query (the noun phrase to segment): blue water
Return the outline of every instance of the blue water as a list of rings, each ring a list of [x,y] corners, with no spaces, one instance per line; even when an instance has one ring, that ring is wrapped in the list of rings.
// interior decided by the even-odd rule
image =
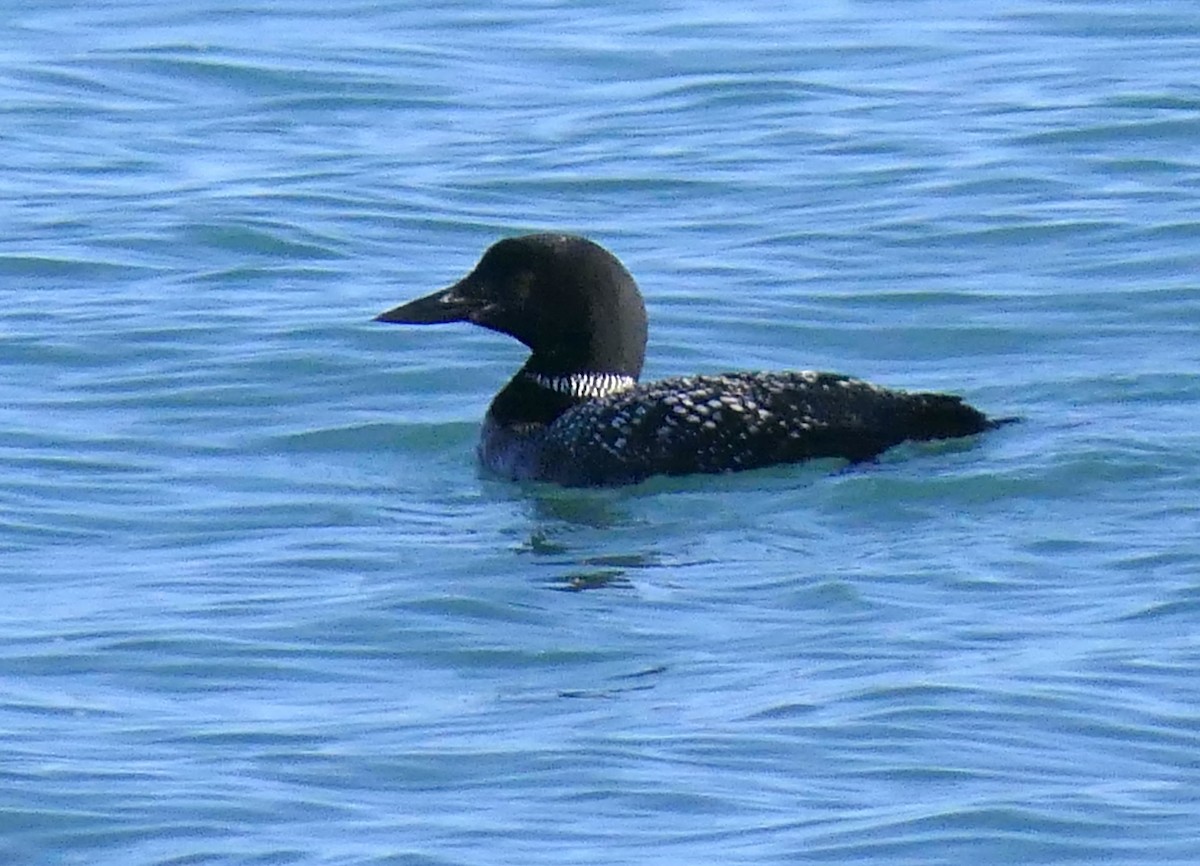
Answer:
[[[1196,864],[1200,857],[1200,5],[1145,1],[958,4],[888,0],[799,4],[412,4],[27,0],[6,7],[0,62],[0,864],[236,864]],[[369,322],[376,312],[457,279],[497,237],[538,228],[583,232],[615,250],[642,283],[652,320],[647,376],[749,368],[827,368],[898,387],[952,390],[989,412],[1026,420],[975,441],[902,449],[865,468],[792,467],[594,492],[514,485],[481,476],[472,459],[478,423],[491,396],[524,358],[519,344],[464,326],[408,330]]]

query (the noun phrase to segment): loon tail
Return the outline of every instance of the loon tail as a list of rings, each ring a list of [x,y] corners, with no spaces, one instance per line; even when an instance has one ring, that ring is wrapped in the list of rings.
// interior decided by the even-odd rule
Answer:
[[[989,418],[978,410],[962,401],[959,396],[931,393],[914,395],[918,399],[912,406],[908,422],[908,437],[917,440],[945,439],[969,436],[1020,421],[1019,417]]]
[[[986,429],[989,430],[997,429],[1012,424],[1021,423],[1024,419],[1019,416],[1008,416],[999,418],[988,418],[986,421]]]

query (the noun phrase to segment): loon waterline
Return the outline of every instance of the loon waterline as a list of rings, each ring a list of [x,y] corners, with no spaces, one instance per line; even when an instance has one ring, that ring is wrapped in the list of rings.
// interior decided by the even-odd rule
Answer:
[[[480,434],[479,459],[490,471],[514,480],[543,480],[573,487],[631,484],[653,476],[737,471],[820,458],[866,461],[905,441],[956,438],[981,433],[1009,419],[992,420],[953,395],[892,390],[829,372],[747,372],[679,377],[638,385],[648,333],[644,301],[632,276],[613,254],[586,238],[562,234],[535,234],[501,240],[490,247],[469,274],[454,285],[381,313],[376,321],[419,325],[466,321],[515,337],[532,351],[528,360],[491,402]]]

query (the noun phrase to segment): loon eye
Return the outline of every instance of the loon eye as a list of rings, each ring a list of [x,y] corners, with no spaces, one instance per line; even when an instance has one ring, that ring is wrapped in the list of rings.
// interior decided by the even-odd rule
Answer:
[[[533,294],[535,279],[533,272],[527,269],[522,269],[515,274],[512,280],[512,289],[514,300],[522,306],[527,305],[530,301]]]

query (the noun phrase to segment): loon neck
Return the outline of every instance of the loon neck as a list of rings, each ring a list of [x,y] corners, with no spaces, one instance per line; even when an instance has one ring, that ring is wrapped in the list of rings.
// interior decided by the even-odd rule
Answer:
[[[528,362],[494,399],[489,409],[489,417],[504,426],[549,424],[569,408],[580,403],[630,390],[637,384],[635,377],[619,373],[582,371],[566,374],[549,374],[536,371]]]
[[[636,379],[628,375],[613,373],[601,373],[583,372],[564,375],[551,375],[524,370],[519,375],[540,388],[578,401],[603,397],[628,390],[636,385]]]

